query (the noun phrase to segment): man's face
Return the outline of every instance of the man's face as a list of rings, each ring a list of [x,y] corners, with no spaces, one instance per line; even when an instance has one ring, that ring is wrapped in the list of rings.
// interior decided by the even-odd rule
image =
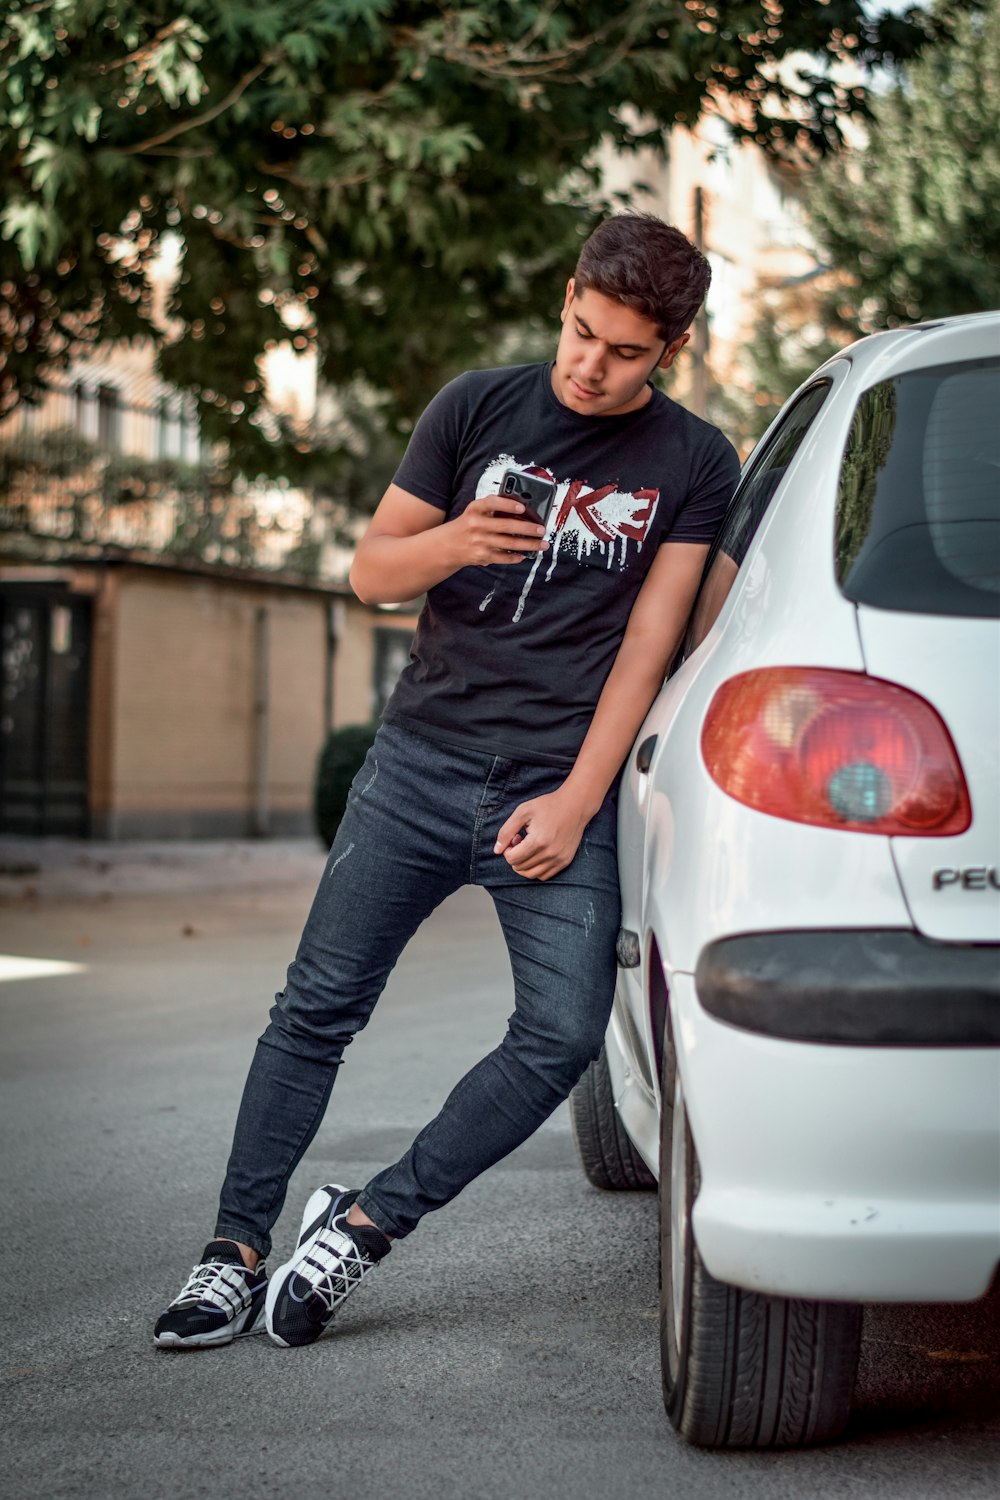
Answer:
[[[592,288],[577,293],[571,277],[561,315],[562,327],[552,374],[553,390],[559,401],[573,411],[589,415],[617,415],[641,408],[649,398],[648,379],[655,368],[669,368],[690,335],[685,333],[667,347],[652,321]]]

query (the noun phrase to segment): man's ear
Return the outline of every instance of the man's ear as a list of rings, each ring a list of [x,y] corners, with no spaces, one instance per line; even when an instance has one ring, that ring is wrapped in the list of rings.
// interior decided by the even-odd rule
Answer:
[[[566,294],[563,306],[560,313],[560,320],[564,324],[573,300],[575,283],[573,277],[570,277],[567,284]]]
[[[662,356],[655,367],[666,370],[671,367],[680,351],[692,339],[689,331],[681,335],[666,347]]]

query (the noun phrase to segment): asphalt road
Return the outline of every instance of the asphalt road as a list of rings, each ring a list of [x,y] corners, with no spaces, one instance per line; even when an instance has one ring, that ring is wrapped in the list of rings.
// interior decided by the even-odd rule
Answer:
[[[0,847],[0,952],[79,966],[23,979],[0,962],[3,1247],[2,1372],[3,1492],[14,1500],[36,1497],[369,1496],[405,1494],[411,1500],[550,1500],[678,1495],[689,1497],[898,1497],[909,1500],[997,1496],[1000,1467],[1000,1295],[961,1309],[876,1308],[869,1310],[855,1413],[847,1441],[821,1450],[786,1454],[712,1454],[689,1449],[668,1427],[659,1398],[654,1196],[595,1193],[577,1169],[565,1107],[531,1140],[399,1247],[342,1311],[333,1334],[308,1350],[280,1350],[262,1336],[202,1354],[155,1351],[150,1328],[208,1239],[246,1063],[294,946],[323,858],[308,846],[155,847],[107,857],[86,846],[53,846],[34,872],[31,846]],[[509,969],[487,897],[465,890],[438,912],[413,941],[369,1027],[349,1051],[325,1124],[293,1181],[273,1264],[291,1247],[304,1198],[321,1181],[360,1182],[401,1152],[467,1066],[496,1042],[509,1009]]]

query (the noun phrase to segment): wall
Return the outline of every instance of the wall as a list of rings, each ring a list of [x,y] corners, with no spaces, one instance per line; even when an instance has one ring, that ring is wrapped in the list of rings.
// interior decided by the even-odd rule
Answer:
[[[327,659],[327,599],[322,595],[200,577],[125,568],[118,573],[110,740],[112,794],[104,834],[111,837],[242,836],[253,833],[258,800],[265,806],[268,831],[277,834],[305,833],[311,828],[312,781],[317,753],[323,740]],[[258,694],[259,609],[265,611],[268,638],[266,684],[266,748],[261,742],[256,705]],[[263,761],[263,797],[257,786]]]
[[[335,665],[333,718],[335,727],[366,722],[371,718],[371,690],[374,652],[372,637],[373,612],[355,600],[345,601],[342,611]]]
[[[311,835],[315,764],[329,727],[367,722],[374,714],[375,631],[413,632],[416,609],[387,610],[366,606],[349,593],[130,564],[86,563],[53,567],[22,564],[0,556],[0,581],[67,589],[67,598],[89,596],[91,603],[87,784],[90,832],[95,838],[177,838]]]

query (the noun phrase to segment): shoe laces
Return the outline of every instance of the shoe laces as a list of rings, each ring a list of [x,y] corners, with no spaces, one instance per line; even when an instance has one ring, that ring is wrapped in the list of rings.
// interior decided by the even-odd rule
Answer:
[[[332,1314],[349,1293],[375,1265],[349,1235],[332,1225],[319,1233],[309,1249],[307,1257],[295,1268],[296,1274],[308,1283],[312,1293],[320,1299],[328,1315]]]
[[[179,1294],[169,1306],[176,1307],[195,1305],[207,1305],[232,1313],[241,1312],[251,1299],[246,1268],[227,1261],[211,1261],[193,1266],[190,1276]]]

